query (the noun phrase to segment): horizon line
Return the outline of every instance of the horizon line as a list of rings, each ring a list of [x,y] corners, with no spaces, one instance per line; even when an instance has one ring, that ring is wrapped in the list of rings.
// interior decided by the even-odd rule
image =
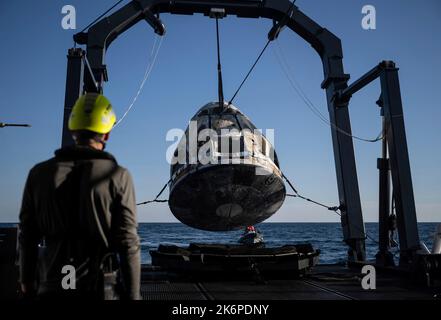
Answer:
[[[311,222],[305,221],[276,221],[272,222],[262,222],[257,224],[272,224],[293,223],[339,223],[340,225],[340,222],[322,221],[309,221]],[[188,226],[180,222],[165,221],[165,222],[158,221],[152,222],[144,222],[138,221],[139,224],[143,223],[146,224],[153,224],[157,223],[168,224],[181,224],[185,226]],[[440,223],[441,225],[441,221],[419,221],[416,223]],[[0,221],[0,224],[17,224],[20,222],[8,222]],[[366,221],[363,223],[378,223],[378,221]]]

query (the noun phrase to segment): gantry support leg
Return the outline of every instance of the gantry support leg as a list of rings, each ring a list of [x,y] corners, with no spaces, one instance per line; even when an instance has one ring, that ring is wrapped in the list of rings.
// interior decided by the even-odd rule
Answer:
[[[380,76],[381,84],[384,113],[385,118],[388,124],[388,145],[392,177],[392,181],[397,219],[397,226],[399,235],[400,249],[400,265],[406,264],[412,261],[416,252],[420,246],[420,242],[418,232],[416,212],[407,143],[404,122],[401,95],[398,74],[398,69],[392,61],[383,62],[383,71]]]
[[[72,48],[68,50],[67,60],[68,58],[67,66],[66,85],[65,96],[64,109],[63,122],[62,143],[62,147],[68,146],[74,144],[73,139],[68,129],[68,120],[73,106],[78,98],[81,94],[83,89],[83,76],[84,66],[83,59],[84,51],[80,48]]]

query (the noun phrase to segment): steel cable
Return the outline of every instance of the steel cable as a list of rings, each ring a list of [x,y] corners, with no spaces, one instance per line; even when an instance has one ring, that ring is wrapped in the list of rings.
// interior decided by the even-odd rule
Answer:
[[[114,128],[118,126],[128,114],[130,112],[142,91],[145,84],[152,71],[157,59],[158,54],[162,44],[163,38],[159,36],[156,36],[155,39],[150,56],[149,62],[145,71],[143,79],[136,94],[132,100],[131,104],[129,105],[121,118],[117,122],[114,127]],[[158,38],[160,38],[159,43],[158,42]]]

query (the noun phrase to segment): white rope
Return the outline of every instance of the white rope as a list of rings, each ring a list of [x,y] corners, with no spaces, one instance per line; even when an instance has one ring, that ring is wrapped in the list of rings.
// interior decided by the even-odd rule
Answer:
[[[288,80],[291,86],[296,92],[308,108],[323,122],[335,130],[347,136],[361,141],[368,142],[376,142],[383,139],[382,131],[375,139],[368,139],[359,137],[351,134],[347,132],[340,128],[329,120],[327,118],[313,103],[302,89],[299,83],[295,78],[291,69],[285,57],[277,39],[276,43],[278,51],[274,50],[275,55],[278,62],[281,68]]]
[[[120,124],[130,111],[133,107],[143,89],[144,85],[149,77],[157,59],[158,54],[164,37],[156,36],[155,39],[150,55],[149,62],[147,66],[146,70],[144,74],[144,77],[140,85],[138,90],[131,103],[128,107],[123,115],[117,122],[114,127],[114,128]],[[160,39],[158,43],[158,38]]]

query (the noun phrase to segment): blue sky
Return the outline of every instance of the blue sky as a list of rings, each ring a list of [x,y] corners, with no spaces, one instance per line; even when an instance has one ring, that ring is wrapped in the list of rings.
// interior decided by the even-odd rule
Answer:
[[[354,80],[382,60],[394,60],[399,67],[404,111],[418,216],[419,221],[441,221],[441,124],[440,92],[441,84],[441,41],[438,36],[441,29],[441,2],[408,0],[369,1],[349,0],[330,1],[320,0],[297,0],[299,8],[342,39],[345,70]],[[3,45],[0,51],[0,122],[32,123],[31,129],[0,128],[1,155],[0,160],[0,222],[17,221],[23,187],[28,170],[36,163],[49,158],[60,145],[66,71],[66,52],[73,45],[72,35],[113,4],[114,0],[98,1],[74,0],[68,1],[0,1],[0,27]],[[132,111],[112,134],[108,149],[134,176],[138,201],[151,199],[168,179],[169,168],[164,154],[171,143],[165,140],[167,130],[174,128],[185,129],[187,122],[203,104],[217,99],[215,21],[200,15],[190,16],[162,15],[167,31],[156,65]],[[260,129],[275,128],[275,143],[282,169],[304,195],[332,205],[338,201],[330,128],[316,118],[291,88],[275,58],[273,43],[234,102]],[[105,92],[115,107],[117,115],[121,116],[137,91],[146,67],[154,37],[152,30],[146,23],[140,22],[116,40],[109,49],[106,58],[110,80],[105,86]],[[263,19],[239,19],[232,16],[220,21],[225,96],[230,98],[265,42],[271,22]],[[297,81],[315,105],[327,114],[325,95],[320,86],[323,77],[320,60],[312,48],[297,35],[286,28],[278,40]],[[364,221],[377,221],[378,176],[376,161],[381,149],[380,143],[372,144],[355,141],[355,145]],[[379,93],[379,83],[374,83],[354,97],[350,106],[353,134],[373,139],[380,130],[379,110],[375,103]],[[328,221],[337,222],[340,218],[327,211],[296,199],[287,199],[281,209],[269,221],[293,221],[297,222]],[[165,203],[139,208],[139,220],[143,222],[176,221]],[[375,5],[377,12],[377,29],[368,31],[361,29],[361,8],[367,4]],[[61,8],[68,3],[77,9],[77,31],[61,28]]]

